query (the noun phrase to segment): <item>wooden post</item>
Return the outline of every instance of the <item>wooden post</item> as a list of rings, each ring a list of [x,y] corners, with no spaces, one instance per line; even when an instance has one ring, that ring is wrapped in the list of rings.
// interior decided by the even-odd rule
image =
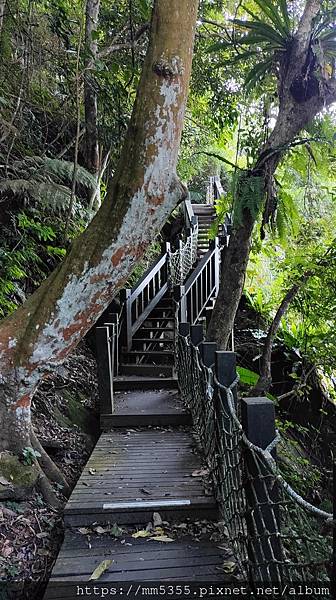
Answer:
[[[221,259],[220,254],[219,239],[217,236],[215,239],[215,282],[216,298],[217,296],[219,291],[220,281],[220,261]]]
[[[119,317],[118,313],[109,313],[109,322],[104,325],[114,325],[110,329],[110,337],[114,336],[113,361],[113,374],[117,376],[119,369]]]
[[[214,342],[204,342],[202,341],[199,346],[200,351],[202,359],[203,362],[206,367],[214,367],[215,363],[215,355],[217,348],[217,344]]]
[[[181,322],[188,322],[187,305],[187,301],[185,293],[185,285],[181,285],[180,288],[180,306]]]
[[[123,325],[121,331],[121,348],[127,351],[130,349],[132,342],[132,332],[131,334],[132,326],[131,303],[130,296],[131,298],[131,289],[123,288],[120,293],[121,302],[123,307],[122,309],[124,314]]]
[[[101,327],[96,327],[96,342],[97,362],[98,384],[100,403],[100,414],[112,414],[114,409],[113,402],[113,384],[112,361],[110,342],[110,333],[109,326],[106,325]]]
[[[187,337],[190,333],[190,323],[184,322],[180,323],[179,324],[179,334],[182,336]]]
[[[182,254],[183,246],[183,242],[180,238],[179,240],[179,246],[178,244],[179,249],[180,273],[180,281],[181,285],[182,285],[184,281],[183,265]]]
[[[251,575],[252,583],[258,582],[267,583],[281,583],[281,576],[275,561],[283,561],[281,541],[278,535],[280,528],[280,517],[277,503],[279,499],[278,487],[274,478],[269,476],[269,471],[262,461],[254,459],[253,452],[246,448],[245,453],[245,489],[247,505],[247,513],[246,518],[248,537],[248,553],[251,564],[252,562]],[[260,398],[242,398],[242,425],[245,433],[250,442],[264,450],[275,439],[275,412],[273,402],[265,397]],[[275,458],[275,449],[271,453]]]
[[[191,341],[195,347],[203,341],[204,336],[203,325],[191,325],[190,330]]]
[[[226,387],[230,386],[236,377],[236,354],[231,351],[216,351],[215,361],[216,375],[219,382]],[[234,397],[236,401],[237,395],[237,391],[236,386],[233,391]]]

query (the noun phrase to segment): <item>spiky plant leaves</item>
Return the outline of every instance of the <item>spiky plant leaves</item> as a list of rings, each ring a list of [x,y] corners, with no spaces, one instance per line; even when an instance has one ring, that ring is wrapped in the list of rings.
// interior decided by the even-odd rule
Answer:
[[[27,173],[27,169],[31,175],[41,180],[45,180],[48,178],[64,183],[71,183],[73,178],[74,166],[73,162],[47,157],[31,156],[33,157],[26,157],[20,161],[15,161],[12,166],[13,172],[23,173]],[[84,168],[77,164],[76,173],[76,183],[88,189],[95,189],[96,181],[92,174]]]
[[[18,179],[5,179],[0,184],[0,194],[10,192],[17,196],[24,196],[28,195],[36,201],[53,210],[66,210],[69,205],[71,194],[71,192],[69,188],[63,185],[58,184],[51,181],[47,182],[41,182],[32,180]]]

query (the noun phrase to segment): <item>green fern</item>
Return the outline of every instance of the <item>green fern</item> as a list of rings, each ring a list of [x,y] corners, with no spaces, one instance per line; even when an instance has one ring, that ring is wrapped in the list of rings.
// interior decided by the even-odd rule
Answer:
[[[279,238],[281,242],[285,242],[289,236],[296,236],[299,229],[299,213],[294,197],[282,190],[278,193],[278,201],[276,217],[276,227]]]
[[[18,179],[14,180],[8,179],[0,182],[0,193],[12,192],[15,196],[29,196],[46,207],[49,207],[53,210],[65,210],[69,205],[71,194],[70,189],[65,186],[51,182],[39,182],[31,180]]]
[[[243,213],[246,208],[250,212],[254,220],[257,219],[263,205],[265,194],[263,177],[257,176],[253,176],[248,172],[246,171],[237,175],[234,178],[234,190],[233,194],[234,198],[234,224],[240,224],[243,220]]]
[[[11,165],[12,178],[7,178],[0,182],[0,196],[9,192],[16,196],[29,196],[39,203],[54,210],[64,211],[69,207],[71,195],[71,191],[70,187],[72,183],[74,167],[72,162],[45,157],[26,157],[20,161],[16,161]],[[82,186],[87,189],[94,189],[96,182],[94,176],[89,173],[85,168],[77,165],[76,174],[76,184]]]
[[[34,157],[26,157],[20,161],[15,161],[12,166],[13,172],[20,174],[28,174],[36,180],[46,181],[46,179],[51,179],[59,183],[72,183],[74,167],[73,162],[53,158],[33,156]],[[88,189],[92,189],[96,186],[96,181],[93,175],[87,171],[84,167],[77,165],[76,172],[76,184],[81,185]]]

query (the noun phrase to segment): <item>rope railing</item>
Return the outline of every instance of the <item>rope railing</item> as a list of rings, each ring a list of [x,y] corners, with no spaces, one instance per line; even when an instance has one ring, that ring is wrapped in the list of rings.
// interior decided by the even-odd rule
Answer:
[[[169,251],[168,256],[170,279],[173,285],[182,285],[186,279],[197,259],[198,233],[197,223],[191,230],[189,235],[187,237],[185,242],[181,241],[178,249],[175,252]]]
[[[242,578],[253,586],[269,584],[287,585],[313,582],[328,583],[331,575],[332,563],[332,536],[333,514],[309,503],[286,482],[276,458],[281,439],[275,427],[273,402],[265,398],[247,398],[238,400],[234,352],[216,352],[216,344],[207,342],[194,345],[193,337],[199,342],[199,326],[192,327],[190,337],[188,324],[182,323],[176,346],[176,362],[180,389],[183,401],[188,405],[192,414],[195,430],[206,459],[221,515],[230,538]]]

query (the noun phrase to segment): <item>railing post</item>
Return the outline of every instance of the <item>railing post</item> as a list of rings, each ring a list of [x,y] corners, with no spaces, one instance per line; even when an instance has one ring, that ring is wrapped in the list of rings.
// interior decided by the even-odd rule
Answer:
[[[187,322],[187,307],[185,293],[185,286],[183,285],[179,285],[174,287],[174,298],[177,303],[178,303],[179,309],[178,308],[179,323],[183,323]]]
[[[278,485],[270,473],[263,459],[256,456],[255,451],[245,448],[245,489],[247,506],[246,517],[248,540],[248,553],[250,564],[251,583],[259,582],[266,583],[281,583],[281,573],[278,568],[277,561],[283,561],[281,541],[279,536],[280,526]],[[255,445],[265,450],[275,437],[275,412],[273,402],[265,397],[260,398],[242,398],[242,427],[249,441]],[[271,453],[275,458],[275,449]]]
[[[179,250],[179,265],[180,275],[180,279],[181,285],[184,281],[183,264],[182,254],[183,248],[183,242],[180,238],[178,246]]]
[[[184,322],[180,322],[179,325],[178,330],[179,328],[179,334],[184,337],[187,337],[190,333],[190,323]]]
[[[202,341],[199,346],[201,357],[203,362],[206,367],[211,368],[209,367],[214,367],[215,361],[215,354],[217,350],[217,344],[214,342],[204,342]]]
[[[109,313],[109,322],[104,324],[110,326],[110,334],[111,340],[113,338],[113,375],[117,375],[119,370],[119,317],[118,313]]]
[[[166,242],[165,244],[166,262],[166,273],[168,288],[170,290],[172,289],[172,285],[170,267],[170,258],[171,246],[170,242]]]
[[[125,306],[125,317],[123,334],[122,339],[122,346],[126,348],[129,352],[132,345],[132,322],[131,299],[131,289],[127,288],[121,289],[121,299]]]
[[[217,379],[222,386],[228,387],[232,384],[236,377],[236,353],[229,351],[216,351],[215,360],[215,367]],[[234,399],[236,406],[237,400],[237,387],[236,385],[232,391]],[[229,422],[231,423],[233,419],[228,418]],[[229,426],[229,432],[231,429]]]
[[[218,295],[220,283],[220,254],[219,239],[217,236],[215,239],[215,282],[216,298]]]
[[[97,363],[98,385],[100,404],[100,414],[112,414],[114,409],[113,402],[113,381],[112,360],[110,342],[110,327],[106,325],[101,327],[96,327],[96,343]]]
[[[195,347],[196,346],[197,346],[203,341],[204,335],[203,325],[191,325],[190,330],[191,341]]]

